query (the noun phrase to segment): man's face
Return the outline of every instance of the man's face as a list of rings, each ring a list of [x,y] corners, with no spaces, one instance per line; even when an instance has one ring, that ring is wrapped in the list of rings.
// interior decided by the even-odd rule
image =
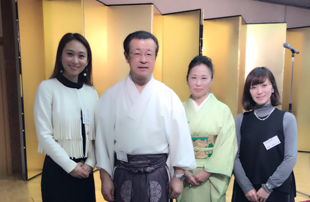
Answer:
[[[130,70],[133,80],[140,79],[149,79],[154,69],[156,59],[155,52],[155,42],[151,39],[133,39],[130,43],[130,48],[129,53],[126,58],[127,63],[130,65]]]

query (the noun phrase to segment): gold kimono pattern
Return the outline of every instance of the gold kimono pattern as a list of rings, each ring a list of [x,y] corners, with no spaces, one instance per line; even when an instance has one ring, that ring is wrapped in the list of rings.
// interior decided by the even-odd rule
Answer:
[[[211,157],[213,152],[214,144],[215,144],[216,136],[211,136],[207,137],[192,137],[192,140],[195,154],[195,158],[198,159],[207,159]]]

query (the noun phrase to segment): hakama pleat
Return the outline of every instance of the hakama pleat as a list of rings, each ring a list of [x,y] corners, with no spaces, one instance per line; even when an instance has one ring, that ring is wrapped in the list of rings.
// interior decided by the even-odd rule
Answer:
[[[134,202],[138,201],[151,202],[168,202],[168,193],[169,179],[167,169],[165,165],[167,158],[167,154],[162,154],[158,155],[128,155],[128,163],[116,160],[116,167],[114,176],[115,190],[115,202]]]

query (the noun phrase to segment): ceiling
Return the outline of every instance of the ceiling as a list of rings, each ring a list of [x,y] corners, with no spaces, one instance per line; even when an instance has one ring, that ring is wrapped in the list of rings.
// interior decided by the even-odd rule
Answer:
[[[310,9],[310,0],[253,0],[256,1],[265,2],[279,4],[283,5],[292,6],[308,9]]]

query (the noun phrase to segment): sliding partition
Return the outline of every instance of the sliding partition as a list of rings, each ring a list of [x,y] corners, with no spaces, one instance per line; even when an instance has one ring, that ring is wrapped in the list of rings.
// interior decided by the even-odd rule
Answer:
[[[22,92],[21,96],[23,100],[22,112],[24,119],[24,144],[21,149],[25,156],[25,160],[23,170],[24,178],[29,179],[41,173],[44,157],[43,155],[37,153],[38,143],[34,122],[33,113],[33,107],[36,90],[41,81],[46,80],[46,69],[44,37],[43,22],[43,1],[31,0],[27,1],[19,1],[18,4],[19,28],[20,32],[19,34],[20,44],[21,66],[21,77],[22,81],[21,92]]]
[[[108,47],[107,39],[108,31],[108,7],[95,1],[84,1],[84,25],[85,31],[84,29],[85,36],[91,46],[93,63],[92,62],[93,70],[93,82],[100,96],[107,88],[107,83],[109,83],[112,78],[112,75],[108,76],[106,72],[112,68],[108,66],[108,55],[107,57]]]
[[[203,55],[207,56],[211,58],[214,66],[214,76],[212,84],[209,91],[214,94],[218,99],[228,105],[230,108],[234,117],[238,114],[242,112],[242,108],[240,104],[241,97],[244,80],[245,56],[246,30],[247,28],[243,19],[241,16],[235,16],[231,17],[206,20],[204,20],[203,41]]]
[[[138,30],[144,30],[152,33],[152,5],[138,5],[136,6],[113,6],[108,8],[107,38],[106,42],[108,48],[106,53],[108,61],[104,77],[107,81],[101,85],[105,85],[105,90],[118,82],[122,80],[128,75],[129,71],[129,66],[125,59],[123,47],[123,42],[126,36],[131,33]]]
[[[277,86],[281,97],[282,102],[283,86],[284,64],[284,57],[285,49],[283,48],[283,44],[286,39],[286,23],[271,23],[269,24],[251,24],[247,25],[247,39],[246,62],[246,76],[254,67],[260,67],[264,66],[271,70],[274,75],[277,82]]]
[[[206,20],[204,21],[203,48],[203,54],[211,58],[214,64],[215,74],[213,82],[210,91],[221,101],[229,106],[234,117],[238,114],[243,112],[243,108],[241,104],[244,82],[247,75],[253,68],[265,66],[271,70],[275,75],[280,93],[282,96],[284,65],[284,50],[282,44],[284,43],[286,34],[286,23],[256,24],[246,24],[240,15],[234,17],[230,17]]]
[[[163,53],[162,62],[163,60],[163,79],[162,81],[169,87],[176,92],[176,93],[182,101],[186,101],[190,94],[189,89],[187,85],[186,78],[188,66],[190,62],[195,56],[199,55],[199,36],[200,28],[201,10],[197,10],[193,11],[185,12],[181,13],[169,14],[163,16],[163,35],[162,39]]]
[[[163,80],[163,15],[159,12],[155,6],[153,6],[153,34],[155,35],[159,42],[159,49],[158,54],[156,60],[155,67],[153,73],[154,78],[162,82]]]
[[[69,32],[74,33],[79,33],[84,35],[83,8],[83,0],[63,1],[53,1],[43,0],[43,23],[44,41],[45,63],[46,78],[49,78],[53,71],[55,63],[56,53],[59,41],[63,35]],[[23,34],[23,30],[21,30],[21,34]]]

